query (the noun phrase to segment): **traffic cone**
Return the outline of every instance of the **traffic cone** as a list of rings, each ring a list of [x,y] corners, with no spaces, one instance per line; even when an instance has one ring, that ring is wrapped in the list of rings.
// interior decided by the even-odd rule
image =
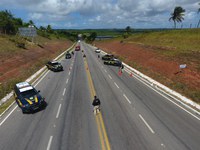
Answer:
[[[133,73],[131,71],[130,76],[131,77],[133,77]]]
[[[119,69],[118,75],[121,76],[122,75],[122,71],[120,70]]]

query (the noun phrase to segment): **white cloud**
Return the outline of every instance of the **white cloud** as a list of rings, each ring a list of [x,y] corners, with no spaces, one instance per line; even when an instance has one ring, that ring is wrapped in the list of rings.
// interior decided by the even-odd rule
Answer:
[[[176,6],[180,6],[186,9],[186,14],[184,22],[195,22],[196,13],[199,6],[198,4],[199,0],[139,0],[141,1],[135,0],[79,0],[8,0],[1,0],[0,3],[1,8],[6,7],[4,8],[12,11],[13,8],[18,9],[25,9],[30,13],[29,17],[33,20],[35,20],[39,23],[40,21],[53,22],[53,21],[57,22],[56,26],[58,26],[59,22],[71,22],[71,24],[67,23],[64,25],[67,27],[77,27],[84,26],[92,27],[101,25],[101,27],[111,27],[125,26],[129,25],[135,27],[149,26],[150,27],[159,27],[159,25],[163,25],[169,26],[168,18],[170,17],[170,14]]]

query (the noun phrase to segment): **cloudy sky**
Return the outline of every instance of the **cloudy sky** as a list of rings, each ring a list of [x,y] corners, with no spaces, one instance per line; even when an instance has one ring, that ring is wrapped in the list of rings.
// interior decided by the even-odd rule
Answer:
[[[170,28],[173,26],[173,22],[168,21],[170,14],[176,6],[181,6],[186,10],[185,15],[185,19],[182,24],[183,27],[188,28],[191,24],[193,28],[196,26],[200,17],[200,12],[198,15],[197,11],[200,6],[200,0],[0,0],[0,10],[10,10],[15,17],[19,17],[26,21],[32,20],[38,26],[45,26],[49,24],[54,28],[78,29],[103,28],[124,28],[127,26],[131,26],[131,28]],[[177,26],[180,27],[181,23]]]

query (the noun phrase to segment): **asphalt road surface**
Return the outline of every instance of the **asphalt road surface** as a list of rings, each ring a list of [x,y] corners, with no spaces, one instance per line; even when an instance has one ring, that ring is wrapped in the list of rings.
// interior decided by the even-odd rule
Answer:
[[[62,59],[61,62],[64,67],[64,71],[60,72],[56,72],[48,71],[34,84],[37,90],[40,90],[42,95],[44,96],[48,104],[47,109],[31,114],[22,114],[21,110],[15,103],[7,113],[0,118],[0,150],[111,150],[176,150],[200,150],[200,121],[199,117],[179,104],[172,101],[150,87],[146,85],[134,77],[125,72],[118,74],[119,69],[118,67],[103,65],[103,61],[96,56],[102,54],[96,54],[93,47],[81,42],[81,49],[86,54],[86,58],[83,58],[83,52],[79,51],[75,52],[75,56],[71,59]],[[101,113],[97,115],[93,115],[92,99],[95,94],[100,98],[102,104],[101,109]]]

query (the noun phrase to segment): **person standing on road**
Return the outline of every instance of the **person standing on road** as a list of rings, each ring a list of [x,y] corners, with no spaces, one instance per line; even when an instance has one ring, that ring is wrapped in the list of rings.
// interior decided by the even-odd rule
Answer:
[[[94,110],[93,111],[95,115],[99,113],[100,113],[100,106],[101,102],[100,101],[97,97],[98,96],[94,96],[94,101],[93,99],[92,105],[94,106]]]

